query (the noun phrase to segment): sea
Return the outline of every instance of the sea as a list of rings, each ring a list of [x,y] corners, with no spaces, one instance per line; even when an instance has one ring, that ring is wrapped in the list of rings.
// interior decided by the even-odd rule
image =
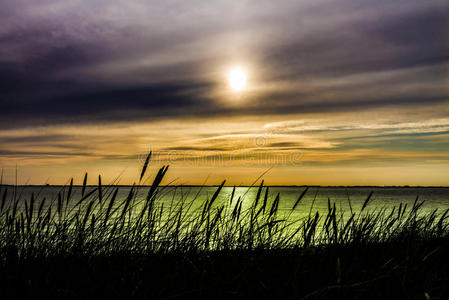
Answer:
[[[286,215],[298,219],[317,212],[322,215],[327,213],[329,206],[336,206],[338,212],[349,215],[353,212],[360,211],[367,197],[372,193],[370,200],[364,211],[383,210],[388,213],[395,207],[407,205],[410,209],[415,201],[423,202],[419,214],[431,214],[436,208],[440,213],[449,208],[449,187],[312,187],[308,187],[307,191],[294,210],[292,208],[306,187],[277,187],[262,187],[260,204],[267,190],[267,204],[268,210],[275,199],[279,194],[279,202],[278,211],[279,215]],[[158,188],[158,193],[155,205],[159,207],[163,206],[165,211],[173,211],[180,207],[194,211],[201,208],[205,202],[212,198],[218,187],[214,186],[167,186]],[[45,206],[56,205],[59,193],[63,201],[69,208],[74,206],[81,199],[82,187],[74,186],[68,198],[69,187],[53,186],[21,186],[16,188],[11,186],[2,186],[2,194],[7,189],[5,208],[14,198],[19,199],[19,208],[24,208],[25,199],[28,203],[33,194],[36,204],[46,198]],[[219,207],[224,204],[227,210],[232,210],[239,198],[243,200],[242,210],[251,206],[257,195],[259,187],[234,187],[223,187],[211,208]],[[131,186],[103,186],[101,190],[101,197],[105,203],[109,200],[114,189],[118,188],[116,204],[123,202],[131,190]],[[136,208],[144,201],[150,188],[146,186],[136,187],[134,203]],[[99,198],[98,186],[87,186],[84,194],[91,192],[91,198]],[[34,209],[39,209],[37,204]]]

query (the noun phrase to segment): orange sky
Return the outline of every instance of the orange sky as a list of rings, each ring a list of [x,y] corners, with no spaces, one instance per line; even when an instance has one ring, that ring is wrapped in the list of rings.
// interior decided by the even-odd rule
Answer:
[[[398,114],[389,117],[385,111],[383,119],[369,120],[370,113],[347,114],[346,116],[318,115],[291,117],[287,120],[282,116],[268,116],[265,121],[261,118],[205,119],[187,119],[175,122],[171,121],[101,126],[59,126],[21,130],[0,131],[4,147],[14,147],[15,152],[1,157],[0,161],[4,171],[4,183],[14,183],[16,163],[19,171],[19,183],[40,184],[65,184],[72,177],[80,184],[85,171],[90,173],[90,184],[95,184],[97,175],[101,174],[107,183],[120,175],[120,184],[131,184],[137,180],[139,171],[148,151],[153,151],[150,169],[153,175],[159,166],[167,164],[171,165],[166,182],[174,180],[174,184],[216,184],[225,179],[229,185],[250,185],[259,175],[270,169],[264,177],[267,184],[282,185],[449,185],[447,173],[449,162],[448,142],[449,118],[441,118],[415,122],[401,121]]]

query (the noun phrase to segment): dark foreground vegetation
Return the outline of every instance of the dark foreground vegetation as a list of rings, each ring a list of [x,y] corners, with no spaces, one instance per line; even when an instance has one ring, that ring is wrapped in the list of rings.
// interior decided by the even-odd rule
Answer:
[[[2,263],[0,286],[2,299],[102,299],[106,297],[112,299],[250,299],[256,298],[263,299],[449,299],[448,277],[449,261],[447,257],[449,244],[447,240],[428,240],[407,245],[401,242],[352,246],[328,246],[311,249],[245,250],[234,250],[191,253],[163,253],[148,255],[134,255],[126,253],[106,255],[63,255],[20,259],[10,257]]]
[[[370,194],[359,211],[340,212],[329,199],[327,213],[323,215],[312,211],[303,218],[296,220],[278,212],[280,195],[268,200],[268,188],[261,184],[255,197],[249,204],[243,197],[234,199],[234,193],[225,202],[217,200],[224,182],[208,200],[199,207],[194,206],[195,200],[177,199],[171,207],[165,207],[157,201],[164,193],[164,186],[159,186],[168,168],[163,166],[156,175],[151,187],[134,186],[125,199],[117,199],[118,186],[101,186],[101,178],[97,188],[86,191],[85,179],[80,198],[73,198],[72,183],[61,191],[56,199],[45,199],[33,194],[30,199],[23,199],[16,188],[2,187],[0,209],[0,299],[30,298],[87,299],[107,298],[112,299],[234,298],[287,299],[449,299],[449,248],[448,211],[435,211],[425,214],[421,210],[422,203],[417,199],[411,207],[404,205],[393,208],[373,210],[366,209],[372,195]],[[291,210],[301,209],[301,201],[306,193],[305,188]],[[135,196],[139,189],[146,189],[146,198],[141,200]],[[143,168],[140,180],[144,177],[150,155]]]

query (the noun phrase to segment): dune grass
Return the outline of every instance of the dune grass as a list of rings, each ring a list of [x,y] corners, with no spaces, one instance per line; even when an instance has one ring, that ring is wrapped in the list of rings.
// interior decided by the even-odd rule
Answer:
[[[17,188],[2,186],[0,210],[0,253],[3,272],[20,269],[26,264],[26,272],[33,274],[45,264],[55,264],[55,260],[73,269],[79,264],[104,265],[104,259],[111,261],[122,269],[130,266],[123,276],[133,277],[142,265],[151,265],[155,272],[167,276],[167,268],[173,268],[182,277],[192,276],[202,282],[204,274],[219,266],[223,268],[218,276],[216,272],[211,275],[226,281],[226,260],[231,268],[249,268],[247,276],[255,276],[247,285],[234,291],[229,286],[230,296],[236,297],[263,288],[266,278],[276,283],[277,277],[288,276],[289,282],[281,284],[277,293],[260,293],[260,297],[294,297],[319,298],[336,288],[338,297],[349,297],[346,293],[382,280],[401,269],[396,285],[401,286],[397,295],[408,295],[414,281],[407,277],[413,269],[408,265],[412,261],[424,262],[448,245],[448,210],[424,214],[420,211],[423,204],[418,198],[410,208],[402,204],[397,207],[367,210],[372,194],[367,197],[360,210],[347,212],[340,211],[329,198],[327,214],[310,213],[305,218],[295,219],[293,213],[280,215],[278,210],[282,195],[277,194],[272,202],[268,197],[269,187],[264,186],[262,181],[250,206],[243,209],[243,197],[235,198],[235,187],[228,201],[217,201],[225,181],[216,189],[215,193],[198,208],[193,205],[196,198],[188,200],[183,197],[175,200],[176,205],[165,207],[158,201],[165,193],[166,187],[161,185],[169,166],[160,167],[150,187],[140,184],[145,177],[150,158],[150,152],[142,169],[139,184],[135,184],[124,199],[117,198],[119,187],[114,185],[103,186],[99,177],[97,188],[86,188],[87,174],[84,179],[80,197],[73,197],[73,180],[63,188],[56,199],[45,199],[33,194],[24,200]],[[152,298],[182,297],[191,292],[197,297],[210,295],[205,291],[217,284],[206,281],[200,287],[194,288],[198,282],[191,282],[188,288],[179,283],[180,278],[168,276],[162,283],[153,274],[139,275],[158,285],[150,294]],[[301,209],[301,202],[308,191],[306,187],[299,195],[290,212]],[[142,294],[137,281],[129,286],[129,295],[135,287],[137,298],[146,298],[148,294]],[[350,264],[354,270],[348,272],[348,262],[360,257],[360,270],[354,262]],[[285,261],[304,266],[304,270],[290,269],[292,265],[284,265]],[[367,267],[378,270],[376,274],[365,275],[362,270]],[[171,279],[176,282],[169,292],[163,289]],[[272,262],[277,262],[285,272],[276,277],[277,267]],[[256,262],[262,270],[263,278],[257,279]],[[96,269],[88,271],[99,276],[108,275]],[[23,284],[16,273],[13,286]],[[135,195],[143,190],[147,194],[143,200]],[[419,296],[427,298],[429,291],[419,290]],[[47,271],[46,275],[65,271],[52,269]],[[283,294],[283,284],[290,288],[290,293]],[[380,271],[380,265],[385,265],[388,271]],[[371,263],[379,261],[383,263],[372,267]],[[314,262],[315,266],[311,265],[304,259]],[[110,286],[107,280],[100,283]],[[78,297],[71,293],[67,298]],[[223,290],[221,296],[226,294],[228,290]],[[89,292],[90,297],[94,297],[95,293]]]

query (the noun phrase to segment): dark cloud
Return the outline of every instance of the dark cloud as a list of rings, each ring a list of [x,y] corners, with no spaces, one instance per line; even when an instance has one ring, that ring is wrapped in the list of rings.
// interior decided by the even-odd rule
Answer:
[[[206,86],[193,84],[165,85],[160,84],[152,87],[134,88],[87,93],[45,98],[41,100],[9,102],[0,102],[0,110],[5,114],[0,122],[3,128],[9,128],[38,125],[123,122],[152,121],[164,119],[181,117],[190,118],[232,115],[236,116],[249,115],[312,113],[333,113],[364,110],[382,107],[400,108],[425,106],[449,103],[449,98],[446,94],[434,96],[410,96],[383,98],[376,95],[367,95],[362,98],[337,99],[340,101],[302,101],[300,96],[295,93],[278,93],[266,95],[257,100],[254,104],[244,107],[236,108],[221,106],[212,100],[195,94]],[[284,105],[278,105],[279,101]]]
[[[293,142],[279,142],[275,143],[271,143],[270,142],[269,147],[292,147],[300,145],[299,143]]]
[[[297,37],[287,43],[273,45],[272,50],[263,58],[269,60],[274,65],[274,69],[281,69],[280,74],[274,74],[276,78],[284,79],[316,77],[332,77],[371,72],[384,71],[445,64],[449,61],[449,5],[445,11],[443,7],[430,5],[422,9],[403,14],[398,14],[388,17],[370,18],[329,26],[315,30],[301,37]]]
[[[0,150],[0,155],[7,156],[18,156],[22,157],[33,156],[41,158],[41,157],[48,156],[91,156],[91,153],[85,152],[74,151],[70,152],[56,151],[25,151],[5,150]]]
[[[171,10],[166,18],[134,18],[117,13],[98,18],[85,7],[69,15],[70,5],[63,13],[31,14],[26,2],[8,1],[4,7],[13,15],[0,21],[0,41],[2,45],[0,63],[0,127],[5,128],[74,123],[128,122],[180,117],[197,117],[270,114],[319,113],[365,110],[381,107],[429,106],[449,101],[444,65],[449,61],[448,40],[449,8],[436,0],[425,5],[415,1],[405,9],[384,1],[356,2],[341,1],[318,4],[316,9],[289,6],[283,9],[281,4],[274,9],[268,2],[256,7],[239,7],[240,14],[228,19],[215,17],[214,4],[204,7],[206,14],[193,19],[201,9]],[[215,85],[201,73],[219,60],[232,55],[211,50],[220,36],[236,32],[249,32],[254,38],[244,43],[252,50],[254,61],[273,70],[263,78],[271,82],[290,83],[307,79],[314,79],[322,81],[353,75],[363,76],[377,72],[389,72],[400,71],[405,74],[394,76],[392,82],[356,82],[341,86],[321,84],[319,90],[297,89],[264,93],[243,107],[229,107],[211,97]],[[416,74],[407,69],[440,67],[440,69]],[[170,8],[163,5],[150,4],[153,11],[163,12]],[[129,7],[138,14],[139,9],[150,9],[130,2]],[[224,40],[222,48],[228,48],[232,42]],[[426,83],[427,87],[413,88],[418,83]],[[390,87],[390,92],[383,91],[381,87]],[[200,60],[201,55],[194,52],[204,52],[204,59]],[[147,59],[153,63],[139,65]],[[96,5],[92,5],[93,12],[99,9]]]
[[[39,142],[37,143],[48,142],[52,142],[65,141],[71,137],[70,135],[60,134],[48,134],[46,135],[34,135],[18,136],[14,136],[0,137],[0,143],[2,144],[13,143],[32,143]]]
[[[430,5],[418,11],[412,11],[411,13],[403,15],[397,15],[393,18],[384,22],[381,18],[378,23],[378,26],[372,26],[366,29],[366,33],[376,35],[380,38],[390,43],[408,46],[421,46],[426,48],[430,46],[435,48],[438,53],[447,55],[444,50],[448,46],[448,42],[447,38],[449,22],[449,11],[445,9],[448,5],[438,6],[434,6]]]
[[[424,137],[431,136],[448,135],[449,131],[431,131],[427,132],[419,132],[413,133],[415,132],[407,133],[402,133],[382,134],[366,136],[351,137],[345,138],[341,138],[338,140],[348,140],[369,139],[384,138],[413,137]],[[445,140],[443,142],[447,144],[449,144],[449,142]],[[435,141],[432,141],[432,144],[435,144]]]
[[[171,147],[164,149],[166,150],[175,151],[224,151],[229,150],[228,148],[214,147],[204,147],[186,146],[179,146],[177,147]]]
[[[49,125],[63,123],[89,123],[123,121],[130,121],[159,119],[169,116],[195,114],[199,106],[203,103],[203,111],[209,102],[188,92],[199,91],[207,85],[204,84],[159,84],[159,85],[121,89],[111,89],[79,93],[75,92],[67,95],[50,96],[16,101],[1,101],[0,110],[6,115],[1,121],[3,127],[15,127],[37,125]]]

